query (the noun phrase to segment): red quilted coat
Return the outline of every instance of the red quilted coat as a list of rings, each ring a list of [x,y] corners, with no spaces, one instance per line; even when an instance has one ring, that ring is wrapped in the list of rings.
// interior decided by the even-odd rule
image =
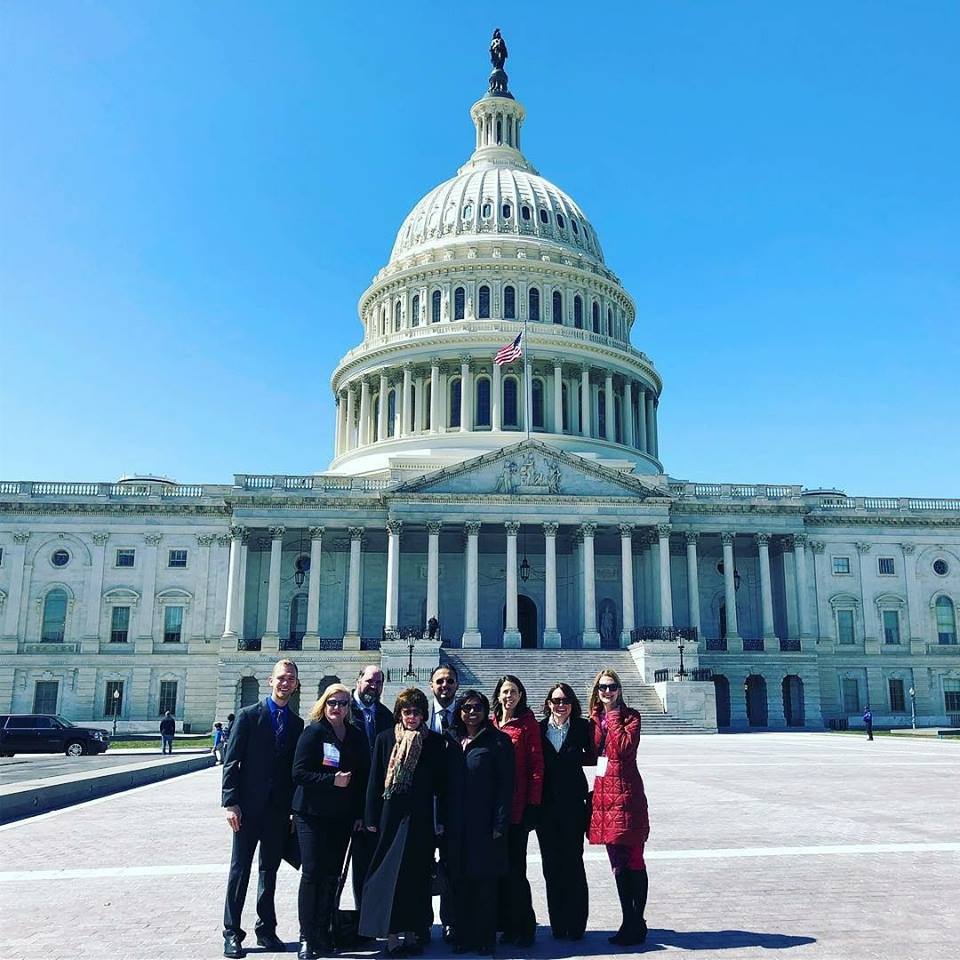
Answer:
[[[596,777],[593,795],[588,838],[591,844],[606,844],[613,843],[634,846],[644,843],[649,833],[648,811],[642,778],[637,768],[637,752],[640,736],[641,718],[638,712],[628,707],[621,707],[615,710],[595,712],[591,720],[591,732],[598,757],[607,756],[606,774]],[[601,716],[606,720],[601,724]]]
[[[501,725],[494,717],[494,725],[510,738],[514,748],[515,766],[514,790],[511,811],[510,824],[520,824],[526,805],[539,805],[542,799],[544,768],[541,737],[539,725],[532,711],[528,709],[522,714]]]

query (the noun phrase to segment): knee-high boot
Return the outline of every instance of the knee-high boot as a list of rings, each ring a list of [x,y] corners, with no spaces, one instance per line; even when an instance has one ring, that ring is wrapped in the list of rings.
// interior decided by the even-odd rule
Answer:
[[[624,871],[630,874],[630,884],[632,905],[632,922],[623,941],[625,945],[635,945],[644,943],[647,935],[647,927],[644,917],[648,891],[648,877],[646,869]]]
[[[628,942],[627,937],[631,933],[633,916],[633,898],[630,870],[624,869],[615,874],[616,885],[623,919],[620,927],[616,933],[608,938],[610,944],[624,945]]]
[[[333,937],[334,921],[334,911],[338,882],[338,878],[328,878],[321,879],[319,886],[316,932],[316,945],[318,953],[322,956],[332,956],[335,951],[335,945]]]

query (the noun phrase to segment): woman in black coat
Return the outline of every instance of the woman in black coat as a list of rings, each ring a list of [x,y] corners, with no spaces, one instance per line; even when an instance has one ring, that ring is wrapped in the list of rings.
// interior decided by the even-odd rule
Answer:
[[[299,738],[292,768],[292,778],[296,786],[292,806],[300,846],[302,865],[298,902],[300,929],[299,960],[311,960],[332,950],[331,925],[337,886],[351,832],[361,827],[369,764],[365,738],[350,722],[351,691],[342,684],[329,685],[309,715],[310,722]]]
[[[493,954],[496,935],[498,879],[506,873],[508,866],[507,839],[514,785],[514,752],[510,739],[495,728],[490,720],[490,706],[486,696],[474,690],[467,690],[457,704],[452,732],[461,747],[449,750],[450,772],[449,808],[446,817],[448,863],[455,904],[455,952],[462,953],[472,950]]]
[[[544,718],[540,723],[545,770],[543,796],[537,833],[540,846],[550,922],[553,935],[556,939],[577,941],[584,936],[588,916],[588,892],[583,860],[584,835],[589,822],[588,787],[582,766],[596,763],[589,722],[581,716],[581,707],[573,690],[565,683],[555,683],[548,692],[544,705]]]
[[[372,937],[387,937],[387,952],[393,956],[422,953],[426,918],[432,916],[430,878],[436,834],[443,826],[435,823],[435,800],[445,797],[446,779],[445,751],[442,737],[427,728],[428,705],[423,692],[411,687],[397,697],[394,711],[395,727],[380,734],[375,743],[367,792],[366,819],[367,830],[377,834],[377,842],[363,889],[360,919],[360,934]]]

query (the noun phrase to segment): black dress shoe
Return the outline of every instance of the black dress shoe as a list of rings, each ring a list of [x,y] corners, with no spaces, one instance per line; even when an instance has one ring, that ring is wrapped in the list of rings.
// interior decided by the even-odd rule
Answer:
[[[298,960],[319,960],[320,955],[317,949],[308,941],[304,939],[300,941],[298,952]]]
[[[233,934],[224,937],[224,948],[223,953],[224,957],[236,960],[245,957],[246,953],[242,946],[239,935]]]
[[[286,952],[286,945],[273,931],[263,931],[256,934],[256,943],[270,952]]]

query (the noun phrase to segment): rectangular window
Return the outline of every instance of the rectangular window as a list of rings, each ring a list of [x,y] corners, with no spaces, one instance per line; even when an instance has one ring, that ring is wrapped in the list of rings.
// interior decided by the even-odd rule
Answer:
[[[111,616],[111,643],[127,643],[129,639],[130,606],[113,606]]]
[[[844,711],[847,715],[854,714],[858,714],[861,712],[860,705],[858,681],[854,678],[844,678],[842,681],[842,691]]]
[[[56,714],[58,697],[59,681],[36,681],[33,705],[33,713],[40,714]]]
[[[107,681],[105,690],[104,709],[104,717],[122,716],[123,694],[123,689],[124,685],[123,681]]]
[[[903,680],[899,678],[889,678],[888,683],[890,706],[891,712],[905,712],[905,701]]]
[[[131,548],[119,548],[116,552],[116,567],[134,567],[135,563],[135,549]]]
[[[960,680],[948,678],[945,678],[943,682],[944,686],[944,698],[945,712],[951,714],[960,713]]]
[[[900,644],[900,621],[899,612],[895,610],[882,610],[882,616],[884,636],[886,644]]]
[[[181,643],[184,608],[181,606],[166,606],[164,609],[164,643]]]
[[[878,557],[878,574],[890,576],[895,575],[895,566],[893,557]]]
[[[852,644],[854,641],[854,610],[837,610],[836,614],[838,642],[842,644]]]
[[[834,575],[846,575],[850,574],[850,558],[845,556],[836,556],[832,558],[832,571]]]
[[[158,707],[158,715],[163,715],[166,711],[170,711],[172,715],[176,713],[177,691],[177,681],[164,680],[160,682],[160,687]]]
[[[171,549],[168,553],[168,568],[186,568],[187,564],[187,549]]]

